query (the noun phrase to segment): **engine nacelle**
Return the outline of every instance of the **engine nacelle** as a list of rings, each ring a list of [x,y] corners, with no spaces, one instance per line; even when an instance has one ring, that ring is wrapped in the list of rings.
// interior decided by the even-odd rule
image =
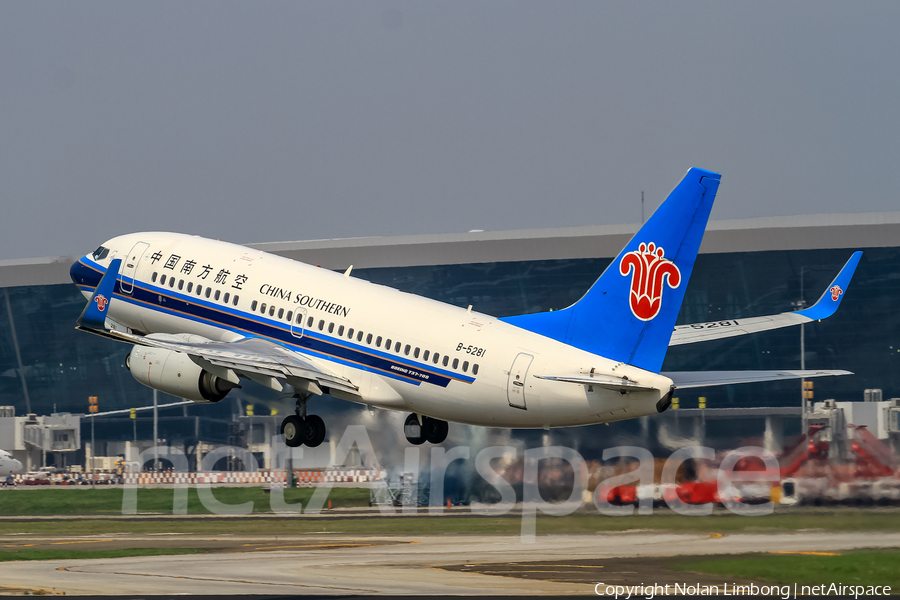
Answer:
[[[146,386],[174,396],[199,402],[217,402],[225,397],[230,390],[240,386],[211,374],[193,362],[187,354],[158,348],[136,345],[126,359],[126,366],[137,381]]]

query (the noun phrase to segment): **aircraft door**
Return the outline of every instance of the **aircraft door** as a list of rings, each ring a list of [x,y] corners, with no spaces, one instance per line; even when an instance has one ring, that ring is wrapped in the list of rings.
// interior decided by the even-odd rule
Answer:
[[[121,292],[128,294],[132,294],[133,290],[135,273],[141,259],[149,244],[144,242],[137,242],[129,252],[125,258],[121,273],[122,277],[121,286]]]
[[[303,338],[304,329],[307,316],[307,308],[298,308],[293,319],[291,321],[290,329],[293,336],[299,338]]]
[[[510,406],[522,409],[527,409],[526,404],[526,376],[533,359],[532,355],[521,353],[515,358],[509,373],[508,388],[508,401]]]

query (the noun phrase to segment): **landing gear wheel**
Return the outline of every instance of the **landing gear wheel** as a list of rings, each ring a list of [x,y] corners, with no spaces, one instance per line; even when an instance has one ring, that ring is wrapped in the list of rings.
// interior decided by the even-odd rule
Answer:
[[[441,444],[446,440],[449,430],[448,422],[435,419],[426,418],[424,422],[425,437],[430,444]]]
[[[306,426],[305,430],[307,435],[305,443],[307,446],[312,448],[317,447],[324,441],[326,433],[326,427],[322,418],[317,415],[309,415],[306,419]]]
[[[407,416],[404,425],[404,432],[408,442],[414,445],[422,445],[426,440],[423,429],[425,428],[420,425],[416,414],[411,414]],[[423,418],[423,424],[425,421]]]
[[[283,421],[281,427],[281,431],[285,444],[289,447],[297,447],[303,444],[306,438],[305,433],[306,429],[303,419],[296,415],[289,415]]]

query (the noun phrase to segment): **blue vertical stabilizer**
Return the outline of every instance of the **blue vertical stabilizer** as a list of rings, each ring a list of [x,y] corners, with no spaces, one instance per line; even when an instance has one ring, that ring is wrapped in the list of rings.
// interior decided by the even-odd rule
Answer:
[[[655,372],[660,371],[684,296],[721,178],[718,173],[692,168],[582,298],[570,307],[558,311],[506,317],[503,321],[596,354]]]

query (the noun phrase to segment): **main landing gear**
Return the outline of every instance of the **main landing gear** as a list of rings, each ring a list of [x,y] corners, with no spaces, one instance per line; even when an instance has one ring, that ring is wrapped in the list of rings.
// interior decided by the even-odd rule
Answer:
[[[281,427],[281,431],[285,444],[289,447],[297,447],[303,445],[310,447],[317,447],[323,442],[326,434],[326,429],[323,419],[317,415],[306,415],[306,404],[311,394],[302,397],[296,396],[296,402],[295,415],[290,415],[283,420]]]
[[[419,418],[416,414],[410,414],[406,419],[404,426],[404,432],[408,442],[414,445],[420,445],[427,441],[433,444],[439,444],[445,441],[448,435],[449,427],[447,422],[422,416],[420,425]]]

